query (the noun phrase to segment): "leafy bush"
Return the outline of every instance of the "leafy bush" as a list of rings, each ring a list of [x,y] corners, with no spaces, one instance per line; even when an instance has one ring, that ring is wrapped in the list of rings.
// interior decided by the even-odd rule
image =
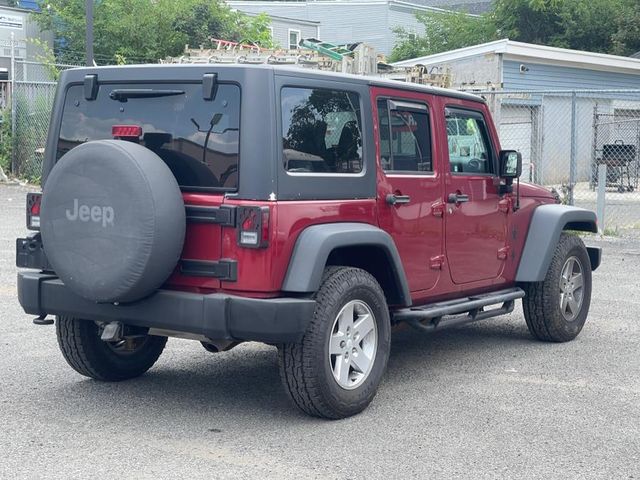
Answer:
[[[11,125],[11,111],[9,107],[0,110],[0,168],[7,174],[10,170],[11,164],[12,148]]]

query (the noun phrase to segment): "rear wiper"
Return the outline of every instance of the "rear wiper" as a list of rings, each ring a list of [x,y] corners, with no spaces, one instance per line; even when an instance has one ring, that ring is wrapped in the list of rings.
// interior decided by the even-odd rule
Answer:
[[[125,102],[130,98],[156,98],[161,97],[181,95],[186,93],[182,90],[160,89],[115,89],[110,92],[109,97],[113,100]]]

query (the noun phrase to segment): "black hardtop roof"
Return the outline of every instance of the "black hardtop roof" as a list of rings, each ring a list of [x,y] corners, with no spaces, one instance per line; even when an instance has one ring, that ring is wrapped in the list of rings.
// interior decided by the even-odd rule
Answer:
[[[234,71],[247,75],[252,71],[262,75],[268,72],[272,72],[276,75],[304,78],[315,78],[343,83],[352,83],[422,92],[429,94],[457,98],[484,103],[485,101],[482,97],[472,94],[449,89],[429,86],[377,77],[330,72],[298,67],[266,65],[226,64],[149,64],[145,65],[136,65],[74,68],[62,72],[61,82],[81,82],[86,74],[97,74],[99,83],[103,79],[111,82],[119,80],[126,81],[139,80],[147,80],[142,75],[152,80],[196,80],[205,73],[228,71],[230,73]],[[175,71],[182,71],[178,76]]]

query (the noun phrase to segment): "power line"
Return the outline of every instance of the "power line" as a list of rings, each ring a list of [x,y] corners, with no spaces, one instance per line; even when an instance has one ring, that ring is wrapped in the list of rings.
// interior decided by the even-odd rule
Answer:
[[[82,61],[85,57],[85,52],[69,47],[58,47],[56,50],[56,57],[66,56],[78,59],[78,61]],[[149,56],[131,55],[122,55],[126,60],[141,61],[145,63],[155,63],[159,61],[158,58]],[[114,62],[115,58],[115,55],[110,55],[102,53],[94,53],[94,58],[97,60],[107,62]]]

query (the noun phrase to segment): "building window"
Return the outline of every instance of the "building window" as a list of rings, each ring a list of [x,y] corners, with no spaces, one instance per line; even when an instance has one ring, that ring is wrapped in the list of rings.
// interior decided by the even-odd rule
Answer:
[[[289,49],[298,49],[300,40],[301,34],[300,30],[296,30],[290,29],[288,30],[289,40]]]

